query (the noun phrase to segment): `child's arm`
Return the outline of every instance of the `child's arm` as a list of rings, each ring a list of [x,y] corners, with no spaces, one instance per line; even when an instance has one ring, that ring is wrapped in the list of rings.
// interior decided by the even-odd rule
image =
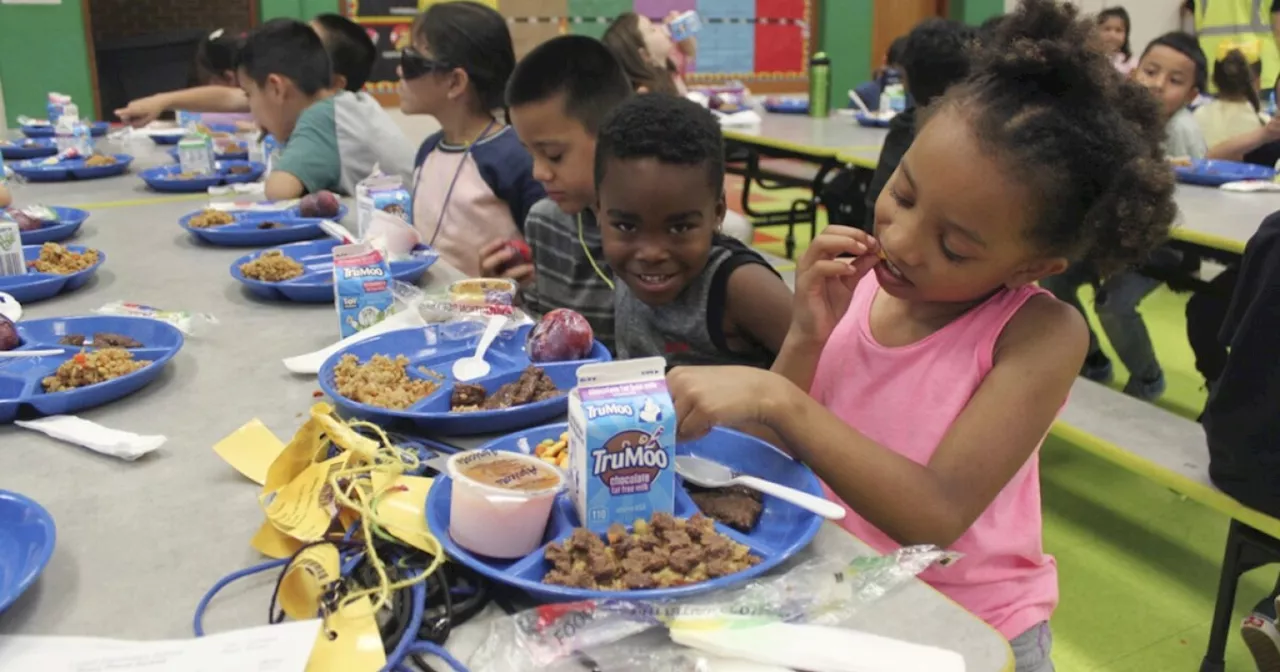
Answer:
[[[0,182],[0,208],[8,207],[12,202],[11,194],[7,186],[2,182]]]
[[[195,112],[221,112],[232,113],[249,111],[247,98],[240,88],[217,86],[205,86],[158,94],[132,101],[125,107],[115,111],[116,115],[125,123],[139,128],[153,121],[166,111],[173,109],[183,109]]]
[[[673,370],[668,379],[683,437],[700,436],[716,425],[761,422],[778,433],[785,445],[820,476],[836,494],[864,518],[902,544],[934,544],[946,548],[962,535],[1024,464],[1043,439],[1067,395],[1086,353],[1088,338],[1082,317],[1068,306],[1048,297],[1035,297],[1010,322],[996,345],[993,368],[943,439],[927,465],[922,465],[878,444],[848,425],[798,388],[774,374],[743,367],[684,367]]]
[[[1274,141],[1280,140],[1280,117],[1271,119],[1265,126],[1227,139],[1209,148],[1205,158],[1236,161],[1242,161],[1245,155],[1261,146]]]
[[[730,327],[726,331],[741,335],[763,346],[772,353],[780,353],[791,322],[793,296],[783,280],[769,268],[757,263],[747,263],[733,270],[728,280],[726,295],[726,317]]]
[[[300,123],[293,131],[266,181],[265,194],[269,200],[287,200],[323,190],[338,190],[341,183],[341,164],[336,137],[331,130],[327,133],[317,125]]]

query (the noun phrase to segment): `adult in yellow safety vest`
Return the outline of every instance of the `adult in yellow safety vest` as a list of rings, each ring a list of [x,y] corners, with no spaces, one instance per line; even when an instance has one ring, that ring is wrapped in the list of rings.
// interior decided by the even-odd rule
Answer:
[[[1187,0],[1184,6],[1188,6],[1194,13],[1196,32],[1202,49],[1206,55],[1218,54],[1221,42],[1257,39],[1262,43],[1261,60],[1263,67],[1261,82],[1263,89],[1271,89],[1280,75],[1280,51],[1277,47],[1277,41],[1280,37],[1280,0]]]

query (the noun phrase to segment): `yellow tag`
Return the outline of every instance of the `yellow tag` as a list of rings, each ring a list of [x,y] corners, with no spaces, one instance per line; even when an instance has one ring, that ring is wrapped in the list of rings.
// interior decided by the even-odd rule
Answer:
[[[381,444],[377,441],[363,436],[354,431],[350,426],[327,413],[318,413],[313,409],[313,418],[323,427],[324,431],[332,442],[358,455],[368,461],[373,461]]]
[[[285,444],[277,437],[259,420],[255,418],[214,445],[213,450],[229,464],[247,478],[261,485],[265,483],[269,467],[285,448]]]
[[[278,491],[266,493],[260,496],[260,502],[269,521],[280,531],[300,541],[318,541],[324,537],[337,513],[337,507],[330,479],[333,474],[346,468],[348,455],[344,454],[337,457],[310,465]]]
[[[432,478],[391,474],[381,471],[373,471],[371,478],[374,491],[382,494],[376,501],[375,516],[379,525],[390,534],[412,546],[429,553],[437,553],[438,547],[428,542],[427,538],[430,534],[424,514],[425,501],[432,483]]]
[[[316,420],[316,416],[331,412],[332,408],[325,404],[319,403],[313,406],[311,418],[299,429],[290,442],[271,464],[267,472],[263,490],[264,494],[276,491],[292,481],[305,469],[314,463],[324,445],[321,439],[324,433],[323,426]]]
[[[310,547],[299,554],[281,579],[277,599],[285,614],[296,620],[304,620],[316,617],[320,610],[321,599],[328,587],[340,578],[340,560],[337,548],[332,545],[324,544]]]
[[[1255,38],[1249,39],[1243,38],[1238,40],[1227,40],[1219,44],[1217,54],[1216,60],[1221,61],[1233,50],[1239,50],[1245,58],[1248,63],[1252,63],[1259,62],[1261,57],[1262,43],[1259,39]]]
[[[279,530],[269,521],[264,521],[252,539],[250,543],[253,548],[267,557],[278,559],[292,557],[304,544]]]
[[[386,665],[384,646],[374,616],[371,599],[358,601],[328,616],[318,636],[307,666],[307,672],[375,672]]]

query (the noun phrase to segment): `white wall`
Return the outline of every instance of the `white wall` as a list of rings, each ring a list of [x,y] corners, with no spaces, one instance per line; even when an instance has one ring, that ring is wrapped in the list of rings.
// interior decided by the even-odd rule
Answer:
[[[1132,24],[1131,47],[1135,53],[1140,53],[1148,42],[1162,34],[1181,28],[1179,9],[1182,4],[1181,0],[1072,0],[1086,12],[1096,12],[1108,7],[1123,6],[1131,16]],[[1012,11],[1018,4],[1020,0],[1005,0],[1006,11]]]

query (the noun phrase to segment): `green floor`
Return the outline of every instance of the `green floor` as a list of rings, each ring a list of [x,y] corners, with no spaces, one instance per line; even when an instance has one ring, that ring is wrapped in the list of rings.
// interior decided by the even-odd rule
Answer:
[[[1219,514],[1051,436],[1041,453],[1045,545],[1057,557],[1060,571],[1061,604],[1052,621],[1056,639],[1053,657],[1059,671],[1142,672],[1197,670],[1207,643],[1228,519]],[[1161,288],[1140,306],[1169,383],[1160,405],[1193,419],[1204,405],[1205,393],[1186,339],[1184,311],[1187,297]],[[1255,669],[1236,632],[1236,625],[1275,583],[1277,568],[1258,569],[1241,581],[1227,659],[1228,672],[1251,672]],[[786,229],[770,226],[760,231],[781,239]],[[1118,361],[1116,387],[1122,386],[1127,375]],[[759,245],[763,249],[782,255],[781,243]],[[808,245],[807,229],[798,230],[801,250]],[[1084,304],[1091,305],[1090,291],[1083,290]]]

